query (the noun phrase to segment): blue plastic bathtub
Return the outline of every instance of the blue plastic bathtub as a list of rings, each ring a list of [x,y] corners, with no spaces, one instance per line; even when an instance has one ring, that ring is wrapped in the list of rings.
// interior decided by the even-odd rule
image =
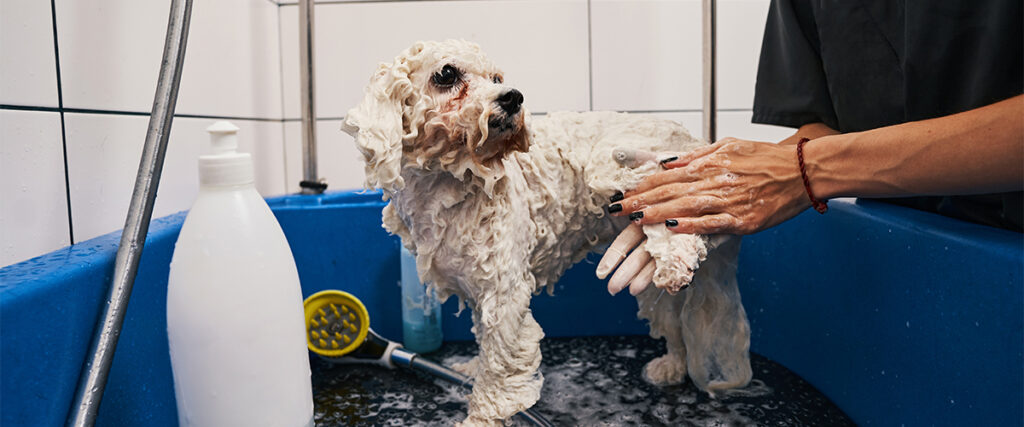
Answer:
[[[739,269],[740,284],[753,332],[751,349],[787,366],[825,393],[859,424],[910,425],[1019,425],[1024,419],[1024,244],[1023,235],[870,201],[836,200],[826,216],[809,211],[790,222],[744,240]],[[112,233],[0,270],[0,423],[4,426],[63,426],[111,272],[119,233]],[[305,295],[329,288],[349,290],[365,302],[376,330],[391,339],[401,339],[398,241],[380,227],[380,195],[345,192],[316,196],[290,196],[268,200],[288,237],[297,262]],[[153,221],[100,413],[100,426],[177,425],[165,324],[165,301],[168,265],[184,212]],[[570,270],[557,286],[555,298],[542,295],[533,300],[533,311],[548,336],[646,334],[645,324],[635,318],[636,303],[627,295],[609,297],[604,283],[593,278],[595,256]],[[469,316],[444,316],[446,340],[469,340]],[[454,299],[444,306],[447,313],[455,312]]]

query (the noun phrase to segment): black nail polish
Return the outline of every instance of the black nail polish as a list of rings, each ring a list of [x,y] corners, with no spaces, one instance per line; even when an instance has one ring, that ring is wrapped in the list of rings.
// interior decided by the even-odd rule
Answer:
[[[643,218],[645,212],[641,211],[637,211],[630,214],[629,217],[630,221],[635,220]]]
[[[679,157],[677,156],[673,156],[668,158],[667,158],[660,161],[661,164],[663,164],[677,160],[678,160]]]
[[[612,204],[607,207],[607,209],[609,213],[616,213],[622,211],[622,205],[617,203],[616,204]]]
[[[678,225],[678,221],[674,219],[666,219],[665,222],[666,226],[671,227],[679,226]]]
[[[624,199],[624,194],[620,191],[616,191],[610,198],[610,202],[616,202],[620,201]]]

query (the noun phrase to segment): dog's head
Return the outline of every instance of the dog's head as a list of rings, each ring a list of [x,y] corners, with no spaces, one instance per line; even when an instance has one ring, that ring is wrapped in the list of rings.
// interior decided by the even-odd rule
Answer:
[[[409,167],[448,172],[461,180],[468,173],[485,177],[500,169],[500,162],[510,152],[528,150],[529,143],[524,121],[523,97],[520,92],[504,84],[502,72],[487,59],[476,44],[459,40],[450,40],[443,42],[419,42],[401,54],[391,63],[382,63],[372,78],[362,102],[347,113],[342,129],[354,137],[358,148],[366,160],[366,186],[393,191],[403,188],[402,169]]]

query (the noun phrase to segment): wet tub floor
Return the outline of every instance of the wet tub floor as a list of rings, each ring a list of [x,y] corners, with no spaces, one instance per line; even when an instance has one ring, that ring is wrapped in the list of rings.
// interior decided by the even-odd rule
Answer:
[[[812,425],[841,426],[854,424],[838,407],[812,386],[784,367],[756,354],[751,355],[754,379],[744,392],[714,399],[697,390],[689,380],[682,385],[663,387],[653,386],[641,379],[644,363],[664,353],[664,342],[643,336],[618,337],[551,338],[542,340],[544,385],[541,399],[533,408],[557,426],[635,425],[708,426],[756,425],[765,426]],[[316,426],[358,425],[451,425],[465,417],[467,389],[422,374],[403,369],[390,370],[370,365],[336,365],[314,358],[312,366]],[[452,342],[426,356],[447,366],[469,360],[477,350],[474,342]],[[516,417],[511,425],[528,425]]]

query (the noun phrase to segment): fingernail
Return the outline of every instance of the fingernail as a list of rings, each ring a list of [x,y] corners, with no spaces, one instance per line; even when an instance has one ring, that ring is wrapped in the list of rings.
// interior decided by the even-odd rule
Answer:
[[[669,219],[665,220],[665,225],[669,227],[673,227],[678,226],[678,221],[674,219]]]
[[[619,212],[623,209],[621,204],[616,203],[608,206],[607,209],[609,213],[615,213]]]
[[[677,160],[678,160],[679,157],[677,156],[673,156],[668,158],[667,158],[660,161],[661,164],[663,164]]]
[[[629,213],[629,218],[632,222],[633,221],[640,219],[644,217],[644,212],[642,211],[637,211],[630,214]],[[621,207],[620,205],[620,209],[621,211]]]
[[[624,194],[620,191],[616,191],[610,198],[610,202],[616,202],[620,201],[624,199]]]

